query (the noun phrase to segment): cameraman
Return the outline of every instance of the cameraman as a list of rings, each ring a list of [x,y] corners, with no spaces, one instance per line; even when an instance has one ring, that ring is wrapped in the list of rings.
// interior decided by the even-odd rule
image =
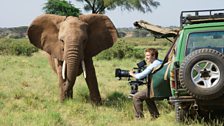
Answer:
[[[143,101],[145,100],[149,111],[153,118],[157,118],[159,115],[159,113],[155,103],[153,99],[150,99],[147,94],[148,89],[147,88],[133,95],[133,100],[135,112],[135,117],[138,118],[142,118],[144,117],[143,110]],[[162,61],[157,59],[158,57],[158,50],[154,48],[147,48],[145,51],[145,59],[147,63],[149,63],[145,70],[140,73],[136,73],[136,75],[133,70],[130,70],[129,73],[131,76],[137,79],[141,79],[147,77],[154,67],[156,67],[162,64]]]

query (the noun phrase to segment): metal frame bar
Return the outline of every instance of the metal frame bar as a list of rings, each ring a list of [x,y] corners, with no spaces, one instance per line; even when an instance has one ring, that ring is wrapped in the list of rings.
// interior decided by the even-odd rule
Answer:
[[[195,23],[206,22],[206,21],[208,22],[217,21],[217,19],[223,21],[224,21],[224,9],[214,9],[212,10],[198,10],[186,11],[182,11],[180,17],[180,27],[182,28],[184,24],[191,24],[192,22],[193,20],[194,22]],[[194,13],[194,15],[183,16],[185,15],[183,14],[191,14]],[[204,15],[200,14],[203,13],[201,12],[208,13],[207,15],[203,14]],[[215,13],[216,12],[218,13]]]

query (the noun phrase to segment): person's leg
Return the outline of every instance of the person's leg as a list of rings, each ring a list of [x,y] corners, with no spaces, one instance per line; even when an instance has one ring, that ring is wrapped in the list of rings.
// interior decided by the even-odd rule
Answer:
[[[140,91],[136,93],[133,97],[133,101],[135,113],[135,117],[140,118],[144,117],[143,110],[143,102],[147,97],[147,89]]]
[[[145,100],[149,111],[152,117],[155,118],[159,117],[159,112],[154,101],[155,100],[153,100],[149,98],[148,98]]]

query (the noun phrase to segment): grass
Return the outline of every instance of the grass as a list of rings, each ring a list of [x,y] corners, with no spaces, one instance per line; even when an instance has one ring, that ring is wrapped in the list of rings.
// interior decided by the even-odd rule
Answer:
[[[127,69],[128,70],[134,67],[138,61],[135,59],[113,60],[108,61],[106,60],[94,60],[100,90],[103,102],[102,106],[95,106],[90,103],[89,98],[89,91],[82,75],[77,78],[74,88],[74,99],[66,101],[62,103],[59,100],[59,92],[56,74],[51,70],[46,57],[43,52],[39,52],[30,57],[20,56],[4,56],[0,55],[0,125],[5,126],[45,126],[49,125],[54,126],[112,126],[151,126],[170,126],[177,125],[175,121],[175,115],[172,107],[165,101],[156,101],[157,105],[161,114],[161,117],[155,120],[151,120],[151,117],[144,104],[145,119],[139,120],[134,119],[134,115],[132,103],[132,100],[127,98],[130,88],[126,80],[124,79],[119,81],[114,76],[114,70],[117,68]],[[201,126],[206,124],[193,121],[189,124],[192,125]],[[146,44],[141,46],[147,46]],[[185,124],[179,124],[180,126]]]
[[[125,60],[121,62],[117,60],[112,62],[113,61],[96,61],[95,64],[101,93],[103,101],[103,105],[98,107],[90,105],[87,87],[82,76],[79,77],[74,88],[74,99],[61,103],[59,101],[58,82],[55,74],[53,73],[48,64],[47,59],[41,52],[35,54],[31,57],[15,56],[0,56],[1,61],[0,66],[1,73],[0,80],[0,121],[0,125],[31,125],[35,126],[48,125],[110,125],[131,125],[134,123],[138,124],[139,121],[133,120],[133,112],[131,100],[126,97],[129,91],[129,86],[125,80],[121,81],[116,80],[114,76],[114,69],[118,67],[127,68],[131,68],[133,64],[126,66],[130,60]],[[146,112],[146,116],[150,117]],[[140,120],[144,122],[146,121]]]
[[[56,75],[52,71],[49,66],[46,57],[40,52],[35,54],[31,57],[15,56],[0,56],[1,60],[0,65],[1,74],[0,79],[0,122],[1,125],[24,125],[22,126],[30,125],[34,126],[55,125],[88,125],[93,126],[128,125],[162,125],[164,124],[171,125],[175,124],[174,114],[170,107],[166,103],[165,101],[160,102],[159,108],[162,108],[161,113],[162,117],[157,120],[151,122],[149,113],[146,110],[146,119],[142,120],[135,120],[133,117],[132,101],[126,97],[129,91],[129,86],[125,80],[119,81],[114,78],[114,69],[118,67],[126,68],[130,68],[134,65],[128,60],[120,61],[121,60],[109,61],[96,61],[95,63],[99,84],[100,90],[103,100],[103,105],[97,107],[90,104],[89,100],[87,87],[82,76],[79,77],[74,88],[74,99],[61,103],[59,101],[59,95]],[[168,118],[173,121],[167,121]]]

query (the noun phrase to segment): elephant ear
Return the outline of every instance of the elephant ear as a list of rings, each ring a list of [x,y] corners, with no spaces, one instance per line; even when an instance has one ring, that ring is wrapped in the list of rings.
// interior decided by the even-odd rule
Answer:
[[[34,19],[27,31],[28,37],[31,43],[35,46],[45,51],[53,57],[59,59],[59,60],[63,60],[63,44],[58,38],[60,23],[64,21],[67,18],[64,16],[59,16],[51,14],[44,14]]]
[[[85,51],[85,55],[89,57],[90,56],[94,56],[101,52],[102,51],[109,48],[116,42],[117,36],[117,31],[111,20],[106,16],[101,14],[90,14],[88,15],[82,15],[79,17],[80,19],[88,24],[87,35],[88,33],[88,38],[86,47]]]

